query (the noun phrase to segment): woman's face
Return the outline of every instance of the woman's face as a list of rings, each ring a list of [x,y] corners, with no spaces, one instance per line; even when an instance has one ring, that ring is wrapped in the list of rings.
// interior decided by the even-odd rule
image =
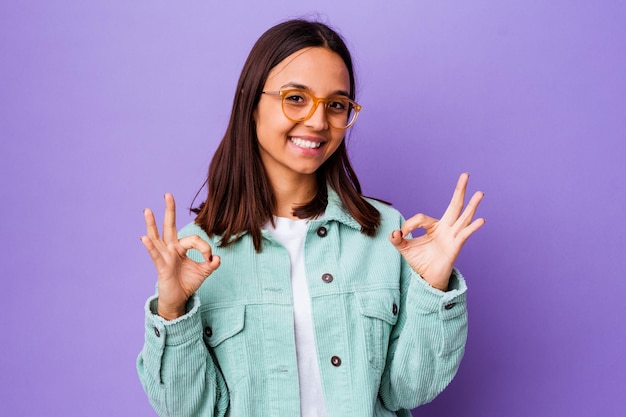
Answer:
[[[310,119],[299,123],[292,122],[283,114],[281,96],[262,94],[254,115],[261,158],[270,179],[274,182],[278,180],[312,175],[337,149],[344,137],[346,130],[331,128],[327,122],[323,102],[319,105]],[[300,50],[287,57],[271,70],[262,91],[275,91],[292,88],[302,88],[319,98],[326,98],[337,94],[348,95],[350,88],[350,79],[348,69],[339,55],[327,49],[319,47],[313,47]]]

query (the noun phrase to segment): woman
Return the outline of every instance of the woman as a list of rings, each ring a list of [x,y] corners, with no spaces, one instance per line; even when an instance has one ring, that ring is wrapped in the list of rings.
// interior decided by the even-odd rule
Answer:
[[[476,193],[462,210],[468,175],[461,175],[446,213],[438,220],[419,214],[405,222],[399,213],[387,205],[361,196],[360,185],[347,157],[344,136],[362,108],[356,102],[351,56],[339,35],[322,23],[294,20],[270,28],[255,44],[242,70],[227,131],[211,163],[207,181],[208,194],[193,223],[176,232],[174,197],[165,194],[166,213],[161,237],[150,209],[144,210],[148,234],[141,238],[158,271],[158,292],[146,305],[146,342],[137,362],[140,378],[154,408],[162,416],[409,416],[408,410],[433,399],[452,379],[462,358],[466,337],[465,281],[452,266],[465,240],[484,223],[483,219],[472,220],[483,193]],[[413,239],[409,235],[416,228],[426,229],[423,236]]]

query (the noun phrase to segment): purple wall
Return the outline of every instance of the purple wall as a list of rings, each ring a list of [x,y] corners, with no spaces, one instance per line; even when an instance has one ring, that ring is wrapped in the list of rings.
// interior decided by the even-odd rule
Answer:
[[[391,201],[407,216],[421,211],[438,216],[445,208],[459,172],[471,171],[470,189],[487,192],[480,213],[488,223],[467,245],[458,264],[469,280],[470,335],[464,362],[453,384],[434,402],[413,412],[414,416],[622,416],[626,409],[625,387],[626,282],[621,275],[626,268],[624,165],[626,146],[626,7],[623,1],[397,1],[377,2],[318,0],[317,11],[346,36],[356,58],[363,112],[351,135],[350,151],[366,193]],[[0,146],[1,194],[0,416],[154,416],[135,374],[135,359],[143,340],[143,304],[156,283],[153,268],[138,238],[143,232],[142,208],[150,206],[161,216],[163,192],[174,192],[180,207],[189,206],[225,126],[238,72],[253,42],[268,27],[284,19],[312,12],[289,1],[238,2],[117,0],[94,2],[33,0],[0,4]],[[179,225],[192,219],[180,210]]]

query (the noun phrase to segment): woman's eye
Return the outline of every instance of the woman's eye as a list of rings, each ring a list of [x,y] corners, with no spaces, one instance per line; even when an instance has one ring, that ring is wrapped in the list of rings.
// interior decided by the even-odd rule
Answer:
[[[290,94],[285,97],[285,101],[295,104],[301,104],[306,102],[306,100],[304,96],[303,95],[295,94]]]
[[[348,106],[348,102],[340,100],[333,100],[328,103],[328,108],[334,111],[341,112],[347,110]]]

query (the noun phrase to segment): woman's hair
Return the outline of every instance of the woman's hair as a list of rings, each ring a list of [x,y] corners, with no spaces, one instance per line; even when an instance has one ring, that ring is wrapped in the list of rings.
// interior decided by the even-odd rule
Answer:
[[[222,236],[219,246],[229,246],[244,233],[250,233],[256,250],[261,251],[261,229],[268,221],[272,221],[276,203],[273,191],[261,160],[253,115],[269,73],[276,65],[295,52],[307,47],[323,47],[337,53],[345,63],[350,76],[350,98],[355,99],[355,81],[350,53],[340,35],[323,23],[300,20],[290,20],[272,27],[261,36],[253,47],[244,65],[238,82],[229,123],[224,136],[213,157],[205,183],[208,193],[205,202],[191,210],[198,215],[194,221],[210,235]],[[332,187],[342,201],[343,207],[361,226],[362,233],[373,236],[380,223],[380,213],[362,197],[360,184],[349,161],[344,139],[337,149],[316,172],[318,185],[317,193],[312,200],[294,209],[294,216],[301,218],[313,218],[322,214],[327,206],[328,194],[327,186]]]

